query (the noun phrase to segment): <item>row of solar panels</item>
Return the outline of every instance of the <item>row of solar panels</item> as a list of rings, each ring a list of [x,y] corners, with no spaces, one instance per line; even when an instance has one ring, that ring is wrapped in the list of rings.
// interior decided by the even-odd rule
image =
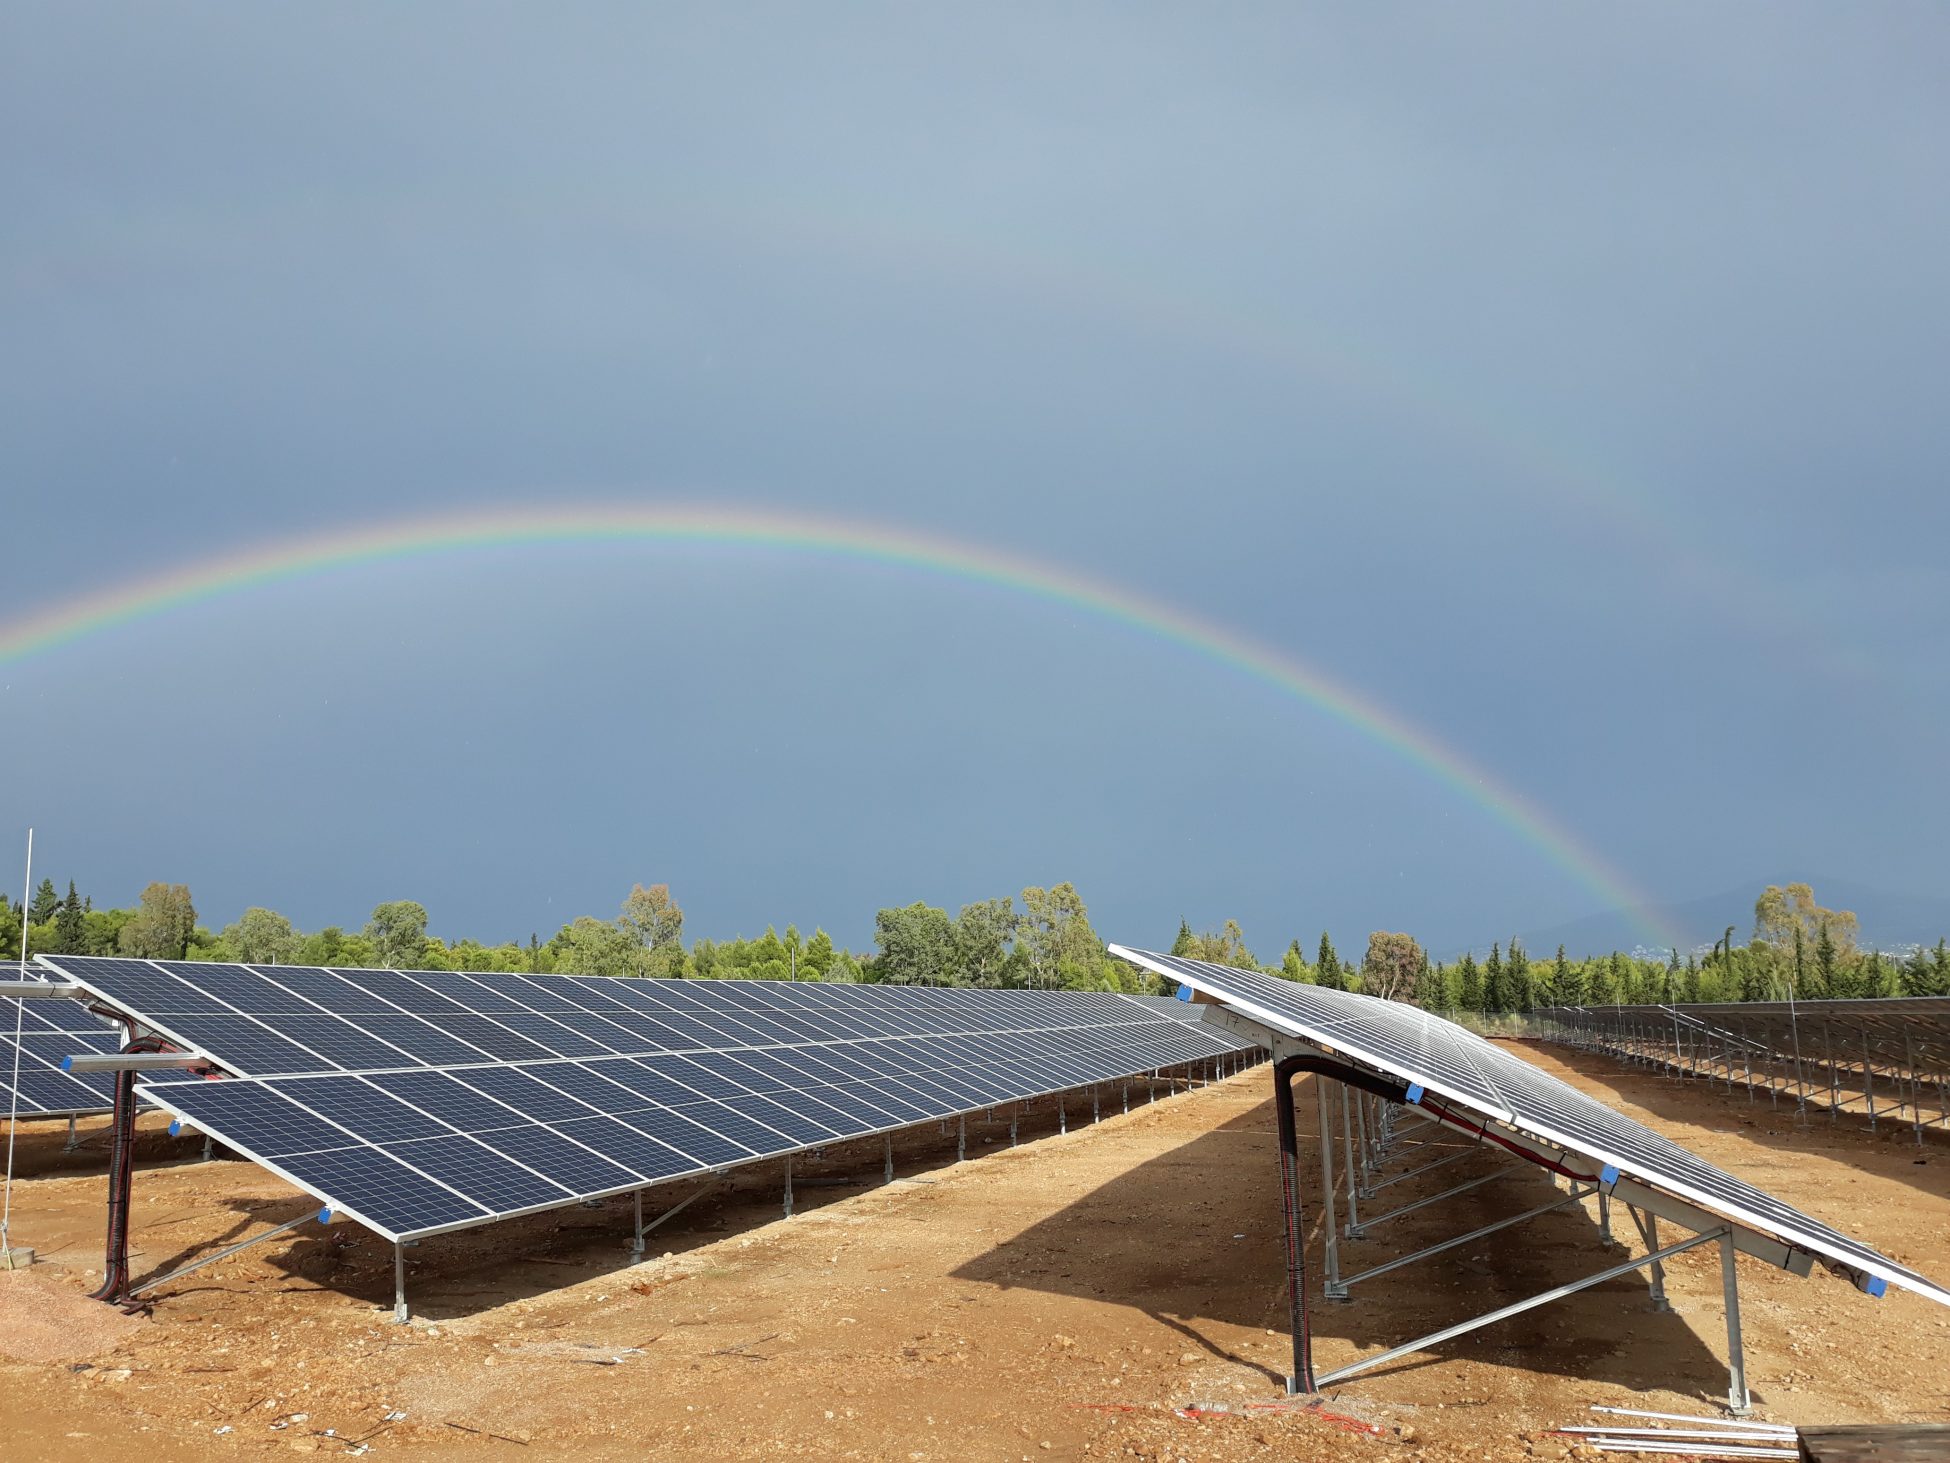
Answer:
[[[1683,1047],[1714,1037],[1757,1046],[1781,1060],[1835,1056],[1853,1063],[1866,1042],[1878,1059],[1930,1080],[1950,1066],[1950,997],[1905,997],[1856,1000],[1565,1007],[1542,1007],[1534,1014],[1547,1030],[1567,1031],[1624,1042],[1662,1040],[1672,1034]]]
[[[1281,980],[1217,965],[1112,945],[1112,952],[1213,998],[1273,1030],[1321,1047],[1466,1106],[1475,1112],[1591,1160],[1594,1170],[1610,1168],[1777,1239],[1950,1305],[1950,1291],[1678,1146],[1652,1130],[1452,1022],[1405,1004]]]
[[[278,967],[43,956],[47,968],[231,1075],[220,1081],[140,1083],[137,1092],[391,1239],[433,1234],[1061,1091],[1249,1050],[1253,1044],[1183,1019],[1186,1013],[1121,995],[727,981],[695,982]]]

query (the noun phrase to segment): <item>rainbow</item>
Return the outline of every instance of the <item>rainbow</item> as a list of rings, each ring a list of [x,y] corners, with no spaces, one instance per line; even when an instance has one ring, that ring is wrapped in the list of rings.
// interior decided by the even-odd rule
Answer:
[[[884,524],[773,511],[758,512],[685,504],[614,504],[470,510],[384,521],[330,533],[264,543],[62,602],[0,626],[0,666],[18,662],[169,611],[351,566],[498,548],[629,541],[770,549],[927,571],[1082,610],[1241,673],[1316,709],[1401,757],[1494,818],[1605,902],[1629,910],[1650,945],[1665,948],[1681,942],[1644,913],[1649,900],[1592,850],[1485,770],[1371,699],[1294,657],[1170,604],[1098,582],[1068,568]]]

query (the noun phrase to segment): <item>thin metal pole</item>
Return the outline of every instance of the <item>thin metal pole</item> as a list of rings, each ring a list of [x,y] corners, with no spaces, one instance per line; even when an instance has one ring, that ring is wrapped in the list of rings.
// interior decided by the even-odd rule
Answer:
[[[1730,1379],[1729,1409],[1737,1417],[1744,1417],[1750,1412],[1750,1401],[1745,1378],[1744,1355],[1738,1297],[1735,1247],[1730,1229],[1722,1229],[1720,1235],[1722,1280],[1728,1338]]]
[[[957,1121],[957,1163],[965,1161],[966,1155],[966,1124],[965,1115],[960,1115]]]
[[[395,1241],[395,1298],[394,1319],[397,1324],[407,1324],[411,1318],[406,1293],[406,1284],[404,1246],[401,1242]]]
[[[1470,1157],[1481,1150],[1477,1145],[1455,1151],[1372,1185],[1369,1191],[1370,1196],[1392,1185],[1423,1174],[1438,1168]]]
[[[1059,1134],[1067,1134],[1067,1119],[1066,1104],[1063,1097],[1059,1095]]]
[[[16,1000],[16,1024],[13,1043],[4,1193],[0,1195],[0,1256],[10,1257],[11,1190],[14,1167],[20,1086],[19,1076],[24,1024],[25,999]],[[25,980],[32,884],[33,830],[30,826],[27,836],[27,866],[21,906],[21,936],[19,958],[19,979]]]
[[[77,1128],[77,1118],[71,1115],[68,1120],[68,1133],[63,1152],[74,1152],[80,1147]]]
[[[1351,1376],[1573,1294],[1697,1246],[1731,1236],[1722,1228],[1684,1240],[1645,1257],[1625,1261],[1592,1275],[1432,1333],[1316,1378],[1316,1388],[1323,1388]]]
[[[793,1198],[793,1156],[787,1155],[785,1162],[783,1206],[783,1218],[790,1219],[794,1214]]]
[[[894,1162],[891,1132],[883,1135],[883,1153],[884,1157],[883,1182],[890,1185],[894,1180]],[[1012,1118],[1011,1129],[1011,1141],[1013,1146],[1015,1126]]]
[[[1337,1210],[1334,1181],[1332,1128],[1326,1078],[1317,1073],[1312,1077],[1317,1099],[1322,1175],[1322,1190],[1325,1221],[1323,1226],[1325,1275],[1324,1294],[1328,1299],[1347,1300],[1350,1294],[1340,1279],[1337,1228]]]
[[[1592,1189],[1578,1189],[1574,1184],[1572,1193],[1512,1217],[1498,1221],[1373,1267],[1347,1279],[1343,1284],[1349,1287],[1356,1283],[1379,1276],[1420,1260],[1449,1250],[1549,1212],[1578,1203],[1593,1193]]]
[[[1366,1220],[1362,1228],[1366,1230],[1398,1217],[1418,1210],[1453,1196],[1509,1176],[1514,1170],[1499,1168],[1493,1172],[1470,1179],[1441,1191]]]
[[[177,1278],[227,1258],[243,1250],[321,1217],[318,1211],[307,1212],[260,1234],[187,1264],[132,1289],[127,1293],[131,1297],[143,1294]]]
[[[643,1190],[633,1190],[634,1235],[631,1253],[634,1259],[640,1259],[645,1251],[645,1244],[643,1210]]]
[[[1649,1211],[1644,1211],[1629,1205],[1628,1210],[1631,1214],[1649,1251],[1658,1249],[1657,1215]],[[1651,1277],[1650,1290],[1653,1312],[1658,1313],[1668,1312],[1671,1308],[1664,1289],[1663,1263],[1653,1262],[1650,1268]]]

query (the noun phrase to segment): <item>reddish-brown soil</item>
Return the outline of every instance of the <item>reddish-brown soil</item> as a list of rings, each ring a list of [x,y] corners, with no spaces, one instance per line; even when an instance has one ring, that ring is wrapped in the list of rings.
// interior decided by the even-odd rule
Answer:
[[[650,1259],[629,1265],[627,1200],[435,1239],[409,1250],[413,1325],[391,1325],[391,1249],[349,1224],[306,1226],[161,1289],[149,1316],[127,1319],[83,1298],[99,1278],[103,1188],[99,1118],[83,1153],[63,1156],[56,1124],[23,1132],[12,1228],[43,1262],[0,1279],[0,1459],[250,1458],[287,1452],[704,1459],[794,1457],[901,1460],[1378,1458],[1491,1459],[1563,1456],[1552,1426],[1584,1421],[1591,1402],[1710,1414],[1727,1387],[1717,1251],[1692,1251],[1669,1267],[1673,1314],[1653,1314],[1641,1278],[1620,1279],[1346,1383],[1324,1417],[1285,1403],[1285,1296],[1268,1069],[1222,1083],[1088,1124],[1087,1099],[1059,1138],[1052,1108],[1024,1119],[1023,1146],[1009,1150],[1006,1120],[970,1126],[970,1162],[954,1165],[952,1132],[909,1134],[898,1147],[901,1182],[880,1188],[877,1144],[799,1162],[798,1216],[782,1221],[776,1168],[741,1175],[654,1234]],[[1782,1108],[1596,1058],[1525,1047],[1532,1059],[1834,1225],[1939,1278],[1950,1276],[1950,1146]],[[1878,1302],[1823,1274],[1803,1279],[1740,1261],[1748,1366],[1759,1416],[1790,1422],[1942,1420],[1950,1411],[1950,1311],[1896,1290]],[[1608,1264],[1591,1215],[1564,1210],[1358,1287],[1352,1305],[1313,1305],[1317,1362],[1326,1369]],[[244,1162],[206,1162],[148,1125],[132,1226],[138,1276],[155,1273],[304,1213],[313,1203]],[[1543,1201],[1548,1180],[1526,1171],[1392,1223],[1342,1252],[1350,1270]],[[1457,1183],[1481,1156],[1387,1190],[1390,1204]]]

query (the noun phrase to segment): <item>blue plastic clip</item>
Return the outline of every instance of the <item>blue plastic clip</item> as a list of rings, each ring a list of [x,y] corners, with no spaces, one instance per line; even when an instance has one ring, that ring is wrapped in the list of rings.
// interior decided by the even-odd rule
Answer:
[[[60,1064],[61,1070],[65,1072],[71,1072],[73,1059],[71,1055],[62,1057]]]
[[[1870,1276],[1864,1288],[1870,1296],[1879,1298],[1885,1295],[1887,1288],[1887,1283],[1882,1277]]]
[[[1606,1165],[1601,1169],[1600,1182],[1607,1187],[1614,1186],[1620,1177],[1620,1171],[1616,1166]]]
[[[169,1135],[173,1137],[180,1135],[182,1128],[182,1121],[179,1119],[172,1119],[169,1125],[168,1130]]]
[[[1425,1091],[1424,1087],[1419,1084],[1413,1084],[1408,1087],[1406,1094],[1406,1102],[1411,1105],[1418,1104]]]
[[[1178,1000],[1189,1003],[1192,999],[1193,994],[1191,986],[1181,984],[1178,988],[1176,995]]]
[[[333,1210],[328,1206],[321,1209],[318,1213],[317,1218],[319,1223],[324,1224],[328,1224],[332,1221]]]

